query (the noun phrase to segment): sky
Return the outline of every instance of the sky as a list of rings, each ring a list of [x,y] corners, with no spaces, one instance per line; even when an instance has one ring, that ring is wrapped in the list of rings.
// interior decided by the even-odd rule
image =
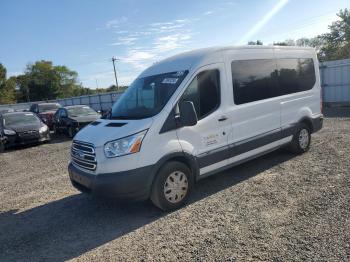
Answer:
[[[8,76],[22,74],[27,64],[40,60],[50,60],[56,65],[65,65],[79,74],[78,81],[90,88],[106,88],[115,83],[112,61],[113,56],[119,59],[116,63],[119,85],[128,85],[146,68],[156,62],[175,54],[194,49],[213,46],[246,44],[250,40],[261,40],[265,44],[269,44],[287,39],[297,39],[303,37],[313,37],[328,31],[328,25],[337,19],[336,13],[341,9],[350,8],[350,0],[175,0],[102,0],[0,0],[0,62],[7,68]]]

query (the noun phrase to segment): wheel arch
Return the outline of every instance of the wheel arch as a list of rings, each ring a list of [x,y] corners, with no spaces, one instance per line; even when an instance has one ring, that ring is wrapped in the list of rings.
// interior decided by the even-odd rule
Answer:
[[[311,134],[312,132],[313,134],[314,129],[313,122],[311,118],[310,117],[306,117],[306,116],[302,118],[298,121],[298,123],[302,123],[308,126]]]
[[[154,170],[154,174],[152,182],[152,186],[160,169],[164,165],[169,162],[174,161],[180,162],[184,164],[191,170],[193,178],[193,182],[196,182],[199,175],[199,168],[196,160],[195,157],[187,153],[180,151],[178,152],[174,152],[164,156],[155,164]]]

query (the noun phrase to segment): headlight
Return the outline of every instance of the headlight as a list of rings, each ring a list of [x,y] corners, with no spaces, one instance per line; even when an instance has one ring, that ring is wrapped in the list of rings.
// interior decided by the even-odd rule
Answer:
[[[43,126],[39,129],[39,133],[42,133],[47,132],[48,128],[48,127],[49,126],[45,125]]]
[[[112,141],[105,144],[104,149],[105,154],[108,158],[126,155],[139,152],[142,144],[142,141],[147,132],[147,130],[138,133],[127,137]]]
[[[7,135],[14,135],[17,133],[15,131],[7,129],[4,129],[4,134]]]

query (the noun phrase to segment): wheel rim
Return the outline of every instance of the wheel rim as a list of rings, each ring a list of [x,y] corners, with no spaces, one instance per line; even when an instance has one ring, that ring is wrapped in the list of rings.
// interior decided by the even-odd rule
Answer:
[[[188,191],[188,180],[186,176],[183,172],[179,171],[174,171],[176,172],[171,173],[167,178],[164,185],[164,193],[165,197],[169,202],[173,203],[177,203],[184,199]]]
[[[309,133],[306,129],[302,129],[299,134],[299,144],[302,149],[306,149],[309,143]]]

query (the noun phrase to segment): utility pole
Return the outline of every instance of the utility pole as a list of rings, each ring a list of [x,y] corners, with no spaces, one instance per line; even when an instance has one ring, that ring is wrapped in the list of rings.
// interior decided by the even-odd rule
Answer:
[[[119,88],[118,83],[116,69],[115,65],[115,61],[116,61],[120,60],[118,59],[114,56],[113,55],[112,59],[114,71],[115,78],[117,90],[117,92]]]

